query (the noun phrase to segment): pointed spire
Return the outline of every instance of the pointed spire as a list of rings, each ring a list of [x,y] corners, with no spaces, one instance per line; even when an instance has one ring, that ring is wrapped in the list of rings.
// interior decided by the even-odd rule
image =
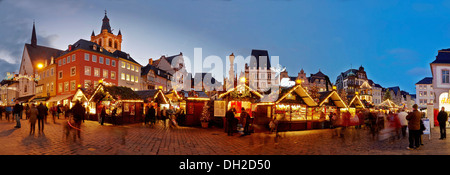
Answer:
[[[94,30],[93,29],[91,36],[95,36]]]
[[[109,33],[113,33],[111,31],[111,28],[109,22],[109,18],[107,17],[107,13],[105,8],[105,15],[102,21],[103,21],[101,29],[102,32],[105,28]]]
[[[32,38],[31,36],[31,46],[36,47],[37,45],[37,39],[35,27],[35,23],[33,20]]]
[[[118,34],[118,35],[122,35],[121,32],[120,28]]]

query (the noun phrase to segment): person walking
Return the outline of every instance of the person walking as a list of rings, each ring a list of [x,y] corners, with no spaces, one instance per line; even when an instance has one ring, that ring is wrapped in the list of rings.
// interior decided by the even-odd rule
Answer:
[[[226,117],[225,115],[226,121],[227,127],[226,127],[228,136],[233,136],[234,129],[233,128],[233,124],[235,117],[234,112],[234,108],[232,108],[226,112]]]
[[[101,125],[104,125],[104,122],[106,118],[106,108],[104,105],[101,110],[100,117],[101,121]]]
[[[149,111],[150,107],[148,106],[147,106],[145,111],[144,120],[144,126],[147,126],[148,121],[149,123],[150,116]]]
[[[80,133],[81,123],[84,117],[85,113],[85,108],[81,105],[80,101],[77,100],[77,101],[73,107],[72,106],[72,111],[74,123],[74,127],[78,128],[77,129],[76,135],[80,140]]]
[[[162,111],[161,112],[161,118],[164,124],[164,128],[166,128],[166,119],[168,118],[167,114],[168,116],[168,113],[166,109],[166,107],[163,107]]]
[[[446,123],[448,120],[448,115],[445,111],[445,107],[442,107],[440,112],[438,114],[437,119],[439,124],[440,130],[440,137],[439,139],[441,140],[446,139]]]
[[[41,131],[43,134],[44,128],[44,119],[47,114],[48,114],[47,111],[48,111],[47,107],[44,106],[42,102],[41,102],[39,106],[37,107],[38,113],[37,120],[38,118],[38,130],[40,135]]]
[[[153,105],[151,105],[147,112],[149,116],[149,119],[151,126],[155,126],[156,120],[156,111]]]
[[[21,128],[20,118],[21,106],[17,100],[16,103],[14,107],[13,108],[13,114],[15,121],[16,119],[16,124],[15,128]]]
[[[406,115],[407,117],[408,113],[407,114],[403,108],[402,110],[398,115],[398,117],[400,121],[401,126],[401,130],[403,138],[407,137],[406,136],[406,131],[408,123],[407,119],[406,121]]]
[[[418,110],[418,105],[414,103],[413,108],[414,110],[405,118],[408,120],[409,136],[409,147],[406,148],[410,150],[413,149],[419,149],[420,147],[420,128],[421,114]]]
[[[27,110],[29,110],[29,114],[27,115],[29,115],[28,119],[30,124],[30,135],[33,134],[33,135],[35,134],[35,130],[36,122],[38,114],[38,110],[35,105],[36,104],[32,104],[30,108]],[[27,107],[29,107],[28,104]]]
[[[242,109],[241,115],[240,117],[244,120],[243,122],[244,128],[244,132],[243,136],[248,135],[250,135],[249,130],[250,120],[250,116],[247,112],[243,106],[242,108],[241,111]]]

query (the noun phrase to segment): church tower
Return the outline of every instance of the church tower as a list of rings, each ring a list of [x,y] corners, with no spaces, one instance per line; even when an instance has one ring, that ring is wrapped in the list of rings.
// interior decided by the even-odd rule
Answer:
[[[105,11],[105,15],[102,21],[103,21],[100,34],[96,35],[95,35],[94,31],[92,31],[91,38],[91,42],[94,42],[98,44],[111,53],[117,50],[121,50],[122,36],[120,29],[117,35],[113,35],[109,21],[109,19],[107,16],[106,9]]]

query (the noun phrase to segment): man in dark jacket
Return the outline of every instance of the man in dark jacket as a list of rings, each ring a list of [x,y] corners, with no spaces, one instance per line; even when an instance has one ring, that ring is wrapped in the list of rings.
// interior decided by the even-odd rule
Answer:
[[[38,117],[37,115],[38,123],[38,129],[40,135],[41,131],[43,134],[44,126],[44,119],[47,115],[48,109],[46,106],[44,106],[42,102],[41,102],[39,106],[37,107],[38,111]]]
[[[446,138],[446,123],[448,120],[448,115],[445,111],[445,109],[446,108],[442,107],[440,112],[438,114],[437,118],[439,125],[440,129],[440,133],[441,135],[439,139],[442,140]]]
[[[409,136],[409,147],[406,148],[410,150],[413,149],[418,149],[420,146],[420,137],[421,133],[420,128],[420,123],[422,114],[418,110],[418,106],[419,105],[415,104],[413,106],[414,110],[405,118],[408,120]]]
[[[21,107],[21,106],[17,100],[16,103],[14,107],[13,108],[13,115],[16,121],[16,125],[15,128],[21,128],[20,118],[21,116],[20,114],[22,110]]]
[[[228,134],[228,136],[232,136],[234,131],[233,126],[234,121],[235,117],[234,112],[235,110],[236,109],[232,108],[230,110],[226,112],[226,117],[225,115],[226,121],[226,126],[227,124],[226,130]]]
[[[71,109],[73,115],[74,125],[77,129],[77,137],[80,138],[80,134],[81,122],[84,118],[85,112],[85,108],[81,105],[80,101],[77,100],[76,104],[72,107],[72,111]]]

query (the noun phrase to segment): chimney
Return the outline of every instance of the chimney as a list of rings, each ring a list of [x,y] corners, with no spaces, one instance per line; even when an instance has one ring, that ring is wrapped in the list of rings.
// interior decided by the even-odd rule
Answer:
[[[153,59],[151,57],[149,60],[149,64],[152,65],[153,63]]]
[[[71,51],[72,49],[72,45],[68,45],[68,51]]]

